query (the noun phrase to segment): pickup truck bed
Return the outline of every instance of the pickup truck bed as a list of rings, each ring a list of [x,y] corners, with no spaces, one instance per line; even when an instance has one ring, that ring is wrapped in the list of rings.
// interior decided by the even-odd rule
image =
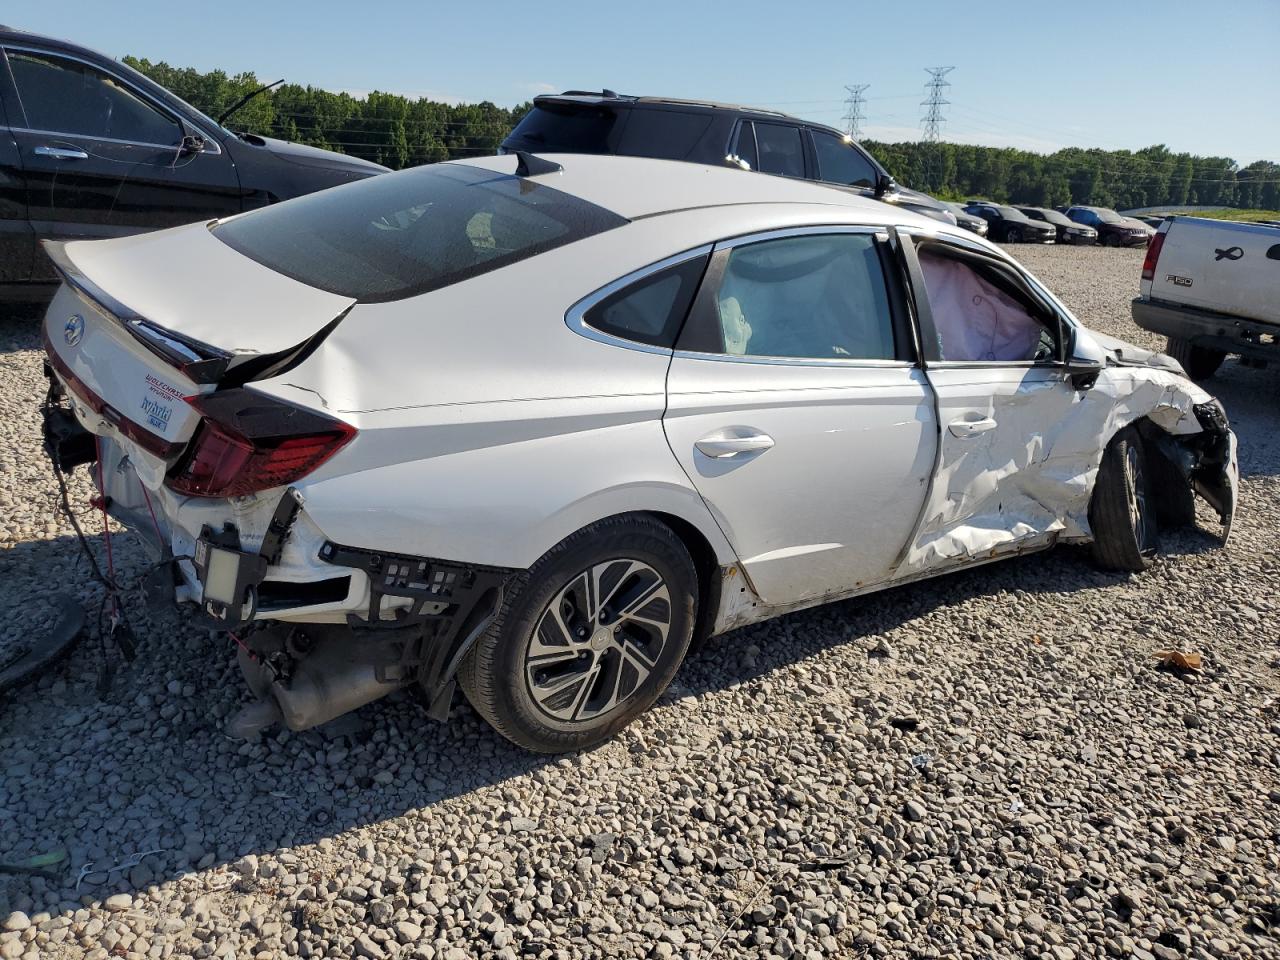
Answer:
[[[1263,365],[1271,359],[1280,359],[1280,230],[1273,226],[1177,216],[1165,222],[1151,242],[1142,272],[1141,295],[1133,301],[1132,310],[1136,325],[1169,337],[1167,352],[1179,361],[1192,379],[1201,380],[1213,375],[1229,353]]]

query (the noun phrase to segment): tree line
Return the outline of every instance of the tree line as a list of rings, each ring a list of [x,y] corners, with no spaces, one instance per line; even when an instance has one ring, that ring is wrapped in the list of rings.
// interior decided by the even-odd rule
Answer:
[[[1232,158],[1176,153],[1159,144],[1136,151],[1066,148],[1047,155],[1023,150],[948,143],[862,143],[901,183],[950,200],[977,197],[1022,204],[1046,206],[1081,203],[1120,208],[1192,204],[1280,210],[1280,164],[1263,160],[1241,167]],[[507,109],[488,102],[457,105],[375,91],[361,97],[287,82],[251,100],[227,122],[234,129],[340,151],[397,169],[424,163],[491,154],[531,105],[527,103]],[[252,72],[229,75],[220,70],[205,72],[127,56],[124,61],[214,118],[263,83]]]

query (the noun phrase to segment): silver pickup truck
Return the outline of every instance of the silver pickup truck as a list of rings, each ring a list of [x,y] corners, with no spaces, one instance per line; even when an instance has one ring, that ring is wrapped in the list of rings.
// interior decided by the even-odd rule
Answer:
[[[1150,242],[1142,270],[1140,296],[1131,304],[1134,321],[1141,328],[1168,336],[1167,353],[1179,361],[1191,379],[1202,380],[1212,377],[1228,354],[1238,354],[1243,362],[1261,366],[1271,359],[1280,359],[1280,227],[1266,225],[1177,216],[1165,221]]]

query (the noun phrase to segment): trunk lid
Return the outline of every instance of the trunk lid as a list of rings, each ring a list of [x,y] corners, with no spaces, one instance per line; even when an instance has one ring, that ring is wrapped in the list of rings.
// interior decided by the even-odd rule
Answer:
[[[64,282],[45,315],[44,340],[49,363],[81,406],[112,425],[119,434],[161,459],[170,460],[178,454],[194,432],[201,416],[182,398],[212,391],[231,378],[238,382],[285,359],[344,314],[355,301],[307,286],[273,271],[240,254],[213,237],[205,223],[121,239],[45,244]]]

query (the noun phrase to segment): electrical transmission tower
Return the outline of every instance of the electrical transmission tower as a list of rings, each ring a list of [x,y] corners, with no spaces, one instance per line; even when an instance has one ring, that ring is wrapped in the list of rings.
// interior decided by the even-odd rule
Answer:
[[[941,109],[950,103],[945,97],[945,91],[951,84],[944,78],[956,67],[947,65],[946,67],[925,68],[931,78],[926,85],[927,98],[921,105],[929,108],[922,121],[924,141],[937,143],[941,137],[941,125],[946,120]]]
[[[855,139],[860,138],[861,128],[861,122],[866,118],[862,108],[866,100],[863,93],[869,88],[870,84],[858,84],[856,85],[846,85],[847,96],[846,101],[847,110],[844,118],[849,136]]]

